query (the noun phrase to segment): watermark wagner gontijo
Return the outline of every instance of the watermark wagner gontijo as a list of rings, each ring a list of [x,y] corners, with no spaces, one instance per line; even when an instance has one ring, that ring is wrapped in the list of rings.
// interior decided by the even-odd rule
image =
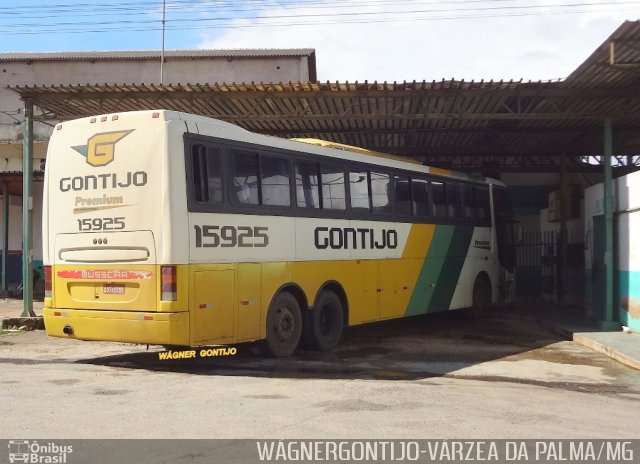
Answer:
[[[486,461],[499,462],[528,462],[543,463],[570,462],[575,463],[634,462],[634,456],[640,446],[640,440],[435,440],[417,440],[413,441],[393,440],[257,440],[258,461],[342,462],[383,462],[387,461],[406,462],[452,463]]]
[[[214,357],[235,356],[237,353],[237,348],[233,347],[205,347],[189,350],[171,350],[160,352],[158,354],[159,360],[163,360],[192,359]]]

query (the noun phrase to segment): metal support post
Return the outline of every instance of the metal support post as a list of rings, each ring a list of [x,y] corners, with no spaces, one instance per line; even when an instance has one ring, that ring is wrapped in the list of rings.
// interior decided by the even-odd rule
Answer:
[[[9,247],[8,243],[9,239],[9,191],[8,184],[5,180],[3,183],[3,235],[3,244],[1,269],[2,275],[1,292],[3,297],[8,296],[7,264]]]
[[[602,328],[612,330],[620,327],[615,321],[614,316],[613,306],[614,300],[614,270],[613,266],[614,262],[613,229],[614,203],[614,197],[612,173],[612,155],[613,151],[612,132],[612,123],[611,118],[604,119],[604,151],[603,155],[604,175],[604,198],[605,242],[604,258],[605,272],[605,308],[604,320],[599,322]]]
[[[560,162],[560,192],[559,207],[561,214],[560,221],[560,230],[557,242],[557,250],[558,254],[557,259],[557,298],[558,304],[564,303],[566,291],[566,266],[567,244],[567,220],[569,205],[565,194],[567,182],[566,179],[566,172],[567,158],[563,152]]]
[[[162,21],[162,45],[161,50],[160,73],[160,84],[162,85],[164,82],[164,66],[165,44],[165,32],[166,20],[165,22],[166,14],[166,0],[163,0]]]
[[[33,162],[33,103],[31,99],[26,98],[24,101],[25,114],[23,136],[23,224],[22,265],[23,301],[23,310],[22,317],[36,316],[33,307],[33,251],[32,228],[32,210],[33,202],[32,198]]]

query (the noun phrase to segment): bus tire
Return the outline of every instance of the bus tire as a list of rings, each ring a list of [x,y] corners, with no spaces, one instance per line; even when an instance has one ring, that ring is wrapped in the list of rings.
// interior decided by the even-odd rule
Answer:
[[[472,309],[475,311],[480,311],[486,309],[491,304],[492,296],[492,290],[489,278],[484,274],[479,274],[476,278],[474,283],[472,297]]]
[[[323,290],[317,298],[315,306],[305,314],[305,322],[304,339],[305,343],[309,348],[322,351],[331,351],[338,345],[344,328],[344,310],[342,302],[337,294],[328,290]]]
[[[299,304],[295,297],[287,292],[280,292],[272,301],[269,307],[266,320],[266,344],[269,351],[274,357],[287,357],[292,355],[295,351],[299,343],[302,332],[302,318]]]

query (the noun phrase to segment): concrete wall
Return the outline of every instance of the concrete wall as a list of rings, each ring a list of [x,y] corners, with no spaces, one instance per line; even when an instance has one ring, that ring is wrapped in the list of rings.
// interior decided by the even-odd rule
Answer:
[[[18,284],[22,279],[22,197],[11,195],[9,198],[9,211],[8,220],[9,226],[7,272],[7,280],[10,290],[14,290]],[[42,277],[42,200],[43,182],[34,182],[33,187],[33,261],[34,267]],[[4,200],[0,191],[0,256],[4,248]]]
[[[160,63],[158,58],[114,59],[101,59],[65,60],[28,60],[14,61],[0,58],[0,157],[9,149],[2,144],[8,142],[21,142],[22,136],[23,105],[16,93],[5,88],[7,86],[99,84],[112,83],[122,84],[141,83],[160,83]],[[164,66],[164,83],[192,83],[273,82],[306,81],[310,80],[309,67],[309,58],[305,56],[260,56],[230,57],[193,57],[189,58],[167,57]],[[48,141],[52,128],[50,124],[35,123],[34,128],[34,139],[38,141]]]

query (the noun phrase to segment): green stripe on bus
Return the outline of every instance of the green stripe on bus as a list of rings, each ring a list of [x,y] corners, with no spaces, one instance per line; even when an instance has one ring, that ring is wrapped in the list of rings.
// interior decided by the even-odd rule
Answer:
[[[436,226],[427,254],[425,258],[413,292],[408,305],[405,315],[407,316],[421,314],[427,312],[434,294],[434,291],[445,260],[445,250],[449,249],[454,232],[454,226],[443,225],[441,226]]]
[[[455,226],[450,243],[446,254],[446,258],[442,266],[435,289],[433,298],[431,300],[427,312],[432,312],[441,311],[449,309],[461,272],[463,265],[467,255],[474,228],[473,226]]]

